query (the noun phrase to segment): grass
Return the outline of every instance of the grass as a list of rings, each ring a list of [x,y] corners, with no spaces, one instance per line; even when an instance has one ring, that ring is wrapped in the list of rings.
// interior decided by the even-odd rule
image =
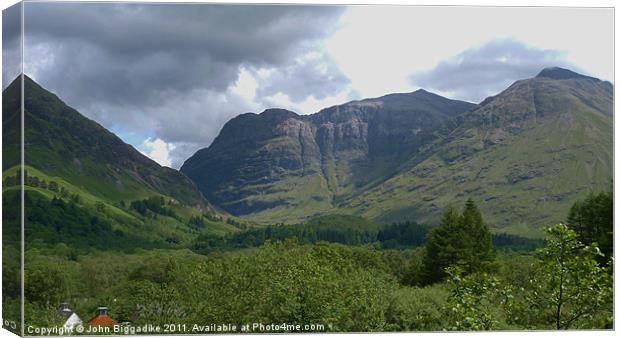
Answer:
[[[94,215],[109,222],[113,229],[151,241],[168,242],[172,241],[181,246],[189,245],[197,237],[202,234],[209,234],[222,235],[226,233],[240,231],[237,228],[223,221],[205,220],[205,228],[197,229],[188,225],[189,217],[202,215],[202,211],[192,207],[183,205],[169,196],[165,196],[165,200],[172,200],[176,201],[172,208],[177,215],[177,218],[159,215],[155,218],[145,217],[129,208],[130,200],[125,200],[126,207],[121,207],[118,202],[92,193],[73,184],[60,177],[49,175],[31,166],[24,166],[29,176],[35,176],[47,182],[55,181],[60,186],[67,190],[69,195],[78,194],[80,198],[79,206],[87,210]],[[35,192],[49,200],[61,194],[42,188],[29,186],[25,186],[26,192]],[[8,176],[14,176],[20,166],[15,166],[3,171],[3,180]],[[140,197],[161,196],[156,192],[143,189],[140,193],[135,195]],[[10,187],[4,187],[3,191],[6,192],[19,189],[19,185]],[[100,210],[102,204],[104,210]]]
[[[462,131],[459,137],[444,145],[431,156],[378,186],[345,202],[338,211],[358,215],[380,222],[386,222],[413,219],[422,222],[437,222],[441,212],[449,203],[460,207],[469,196],[475,198],[485,216],[495,231],[536,238],[542,235],[541,226],[565,221],[572,203],[592,192],[610,190],[613,158],[612,153],[612,118],[577,103],[576,108],[563,113],[528,121],[518,133],[505,133],[499,137],[492,134],[498,130],[474,128]],[[495,146],[482,148],[482,140],[497,138]],[[471,155],[456,159],[466,153]]]

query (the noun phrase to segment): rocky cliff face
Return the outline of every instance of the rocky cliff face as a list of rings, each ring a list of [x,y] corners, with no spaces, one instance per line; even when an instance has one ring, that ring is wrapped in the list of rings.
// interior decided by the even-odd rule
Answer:
[[[303,214],[320,212],[332,208],[338,200],[375,180],[390,176],[399,165],[424,144],[436,138],[443,125],[449,123],[451,118],[472,108],[474,104],[451,100],[421,90],[412,93],[389,95],[375,99],[351,102],[344,105],[331,107],[309,116],[301,116],[287,110],[270,109],[260,114],[243,114],[228,122],[210,147],[201,150],[185,162],[180,170],[194,180],[205,195],[227,211],[240,215],[259,213],[267,209],[296,206],[304,209]]]
[[[412,157],[398,174],[340,204],[339,211],[357,214],[374,220],[389,221],[408,219],[432,222],[436,220],[446,205],[463,202],[468,196],[476,199],[490,224],[505,231],[528,236],[539,236],[541,226],[564,221],[572,203],[592,192],[610,190],[613,171],[613,88],[610,83],[558,68],[544,70],[534,78],[518,81],[499,94],[482,102],[478,108],[457,117],[457,125],[449,134],[426,146],[424,151]]]
[[[185,162],[181,170],[198,184],[201,191],[212,201],[233,214],[246,216],[260,222],[294,222],[323,213],[334,212],[360,215],[373,220],[386,222],[411,219],[433,223],[448,204],[458,204],[470,197],[477,199],[492,225],[514,233],[536,237],[541,224],[563,221],[572,203],[589,192],[609,189],[613,165],[613,88],[610,83],[559,68],[548,68],[534,78],[518,81],[502,92],[477,105],[447,99],[421,90],[406,94],[393,94],[331,107],[309,116],[301,116],[286,110],[268,110],[260,114],[243,114],[227,123],[211,146],[198,152]]]

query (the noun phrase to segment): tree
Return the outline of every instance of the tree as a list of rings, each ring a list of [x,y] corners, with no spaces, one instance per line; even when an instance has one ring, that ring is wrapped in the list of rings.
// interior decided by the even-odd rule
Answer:
[[[508,317],[528,328],[536,329],[553,327],[559,329],[604,327],[613,325],[613,289],[612,278],[609,268],[600,266],[596,259],[602,255],[598,247],[584,245],[578,239],[577,233],[562,223],[553,226],[545,228],[546,238],[546,245],[535,253],[534,271],[529,281],[528,287],[520,289],[513,297],[514,301],[508,304],[508,309],[512,314]]]
[[[48,185],[48,189],[51,191],[56,192],[58,192],[58,186],[57,182],[53,181],[50,181]]]
[[[61,269],[61,267],[50,264],[46,264],[40,263],[40,264],[28,267],[25,271],[24,290],[26,301],[46,306],[56,306],[66,296],[68,281],[65,274]]]
[[[70,194],[69,195],[69,191],[66,188],[61,186],[60,189],[60,196],[63,198],[68,198]]]
[[[423,263],[422,284],[429,284],[442,280],[446,275],[445,269],[454,265],[462,267],[465,273],[475,272],[488,270],[494,258],[494,253],[491,242],[491,234],[478,209],[473,200],[468,199],[461,215],[452,207],[448,207],[444,213],[440,226],[432,229],[429,233],[425,247],[426,253]]]
[[[448,283],[450,289],[450,293],[447,302],[453,324],[449,329],[456,330],[490,330],[498,327],[499,321],[494,307],[497,302],[498,293],[500,282],[494,277],[490,276],[485,273],[478,273],[465,276],[462,268],[458,267],[450,267],[446,271],[449,276]]]
[[[133,289],[134,292],[132,297],[138,309],[136,323],[140,325],[152,323],[181,323],[186,322],[187,314],[181,301],[181,298],[177,290],[166,283],[157,284],[147,280],[136,282],[136,286]]]
[[[95,202],[95,209],[99,212],[104,212],[106,208],[104,203],[100,201],[96,201],[98,202]]]
[[[79,194],[75,193],[70,196],[70,200],[74,203],[78,204],[81,203],[81,198]]]
[[[486,270],[488,263],[493,261],[495,257],[492,247],[492,242],[490,230],[484,222],[481,214],[473,200],[471,198],[467,200],[461,218],[461,224],[471,241],[470,251],[471,251],[468,270],[471,272]]]
[[[567,220],[567,225],[576,232],[579,240],[586,245],[591,245],[596,242],[606,258],[610,258],[613,253],[613,192],[603,192],[598,194],[590,194],[585,200],[575,202],[571,208]]]

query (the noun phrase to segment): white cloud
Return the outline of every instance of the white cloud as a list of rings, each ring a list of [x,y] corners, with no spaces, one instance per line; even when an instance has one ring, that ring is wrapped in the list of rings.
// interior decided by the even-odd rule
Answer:
[[[258,87],[258,83],[256,79],[252,74],[252,73],[242,66],[239,70],[238,81],[231,87],[231,91],[236,94],[249,101],[253,101],[256,95],[256,92]]]
[[[264,107],[275,107],[287,109],[295,112],[299,114],[310,114],[315,113],[325,108],[336,105],[342,104],[346,102],[354,100],[357,97],[349,86],[336,94],[318,99],[313,96],[308,97],[302,101],[298,102],[293,101],[289,96],[281,92],[279,92],[271,96],[264,98]]]
[[[528,7],[476,7],[352,6],[340,19],[340,30],[324,41],[328,53],[362,97],[373,97],[392,92],[405,92],[417,89],[409,80],[409,75],[433,69],[437,64],[469,49],[479,47],[492,40],[505,39],[519,40],[529,47],[545,50],[553,50],[565,53],[567,62],[577,66],[593,76],[608,80],[613,79],[613,9],[606,8]]]
[[[161,139],[157,138],[154,139],[150,138],[146,138],[139,149],[140,152],[149,157],[161,165],[170,167],[172,162],[170,156],[170,152],[176,148],[173,144],[167,143]]]
[[[482,46],[469,49],[452,58],[441,62],[430,71],[417,73],[411,77],[412,83],[426,89],[451,98],[475,102],[479,102],[489,96],[499,93],[517,80],[533,77],[544,68],[552,66],[558,66],[571,69],[578,72],[583,72],[580,68],[566,62],[564,53],[553,50],[543,50],[529,47],[518,41],[512,40],[494,40]]]

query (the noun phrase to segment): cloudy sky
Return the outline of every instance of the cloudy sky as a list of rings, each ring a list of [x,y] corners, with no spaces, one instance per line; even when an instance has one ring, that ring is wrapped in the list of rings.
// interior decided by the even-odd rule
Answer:
[[[368,6],[310,6],[95,3],[45,3],[27,2],[24,9],[25,30],[24,51],[25,73],[79,111],[110,129],[126,141],[161,164],[177,168],[197,150],[210,144],[226,121],[243,112],[259,112],[270,107],[288,108],[302,114],[314,113],[322,108],[356,99],[379,96],[394,92],[408,92],[423,88],[451,98],[477,102],[500,91],[516,80],[533,76],[546,66],[562,66],[607,80],[613,80],[613,9]],[[19,59],[18,25],[3,15],[3,88],[16,74],[13,66]]]

